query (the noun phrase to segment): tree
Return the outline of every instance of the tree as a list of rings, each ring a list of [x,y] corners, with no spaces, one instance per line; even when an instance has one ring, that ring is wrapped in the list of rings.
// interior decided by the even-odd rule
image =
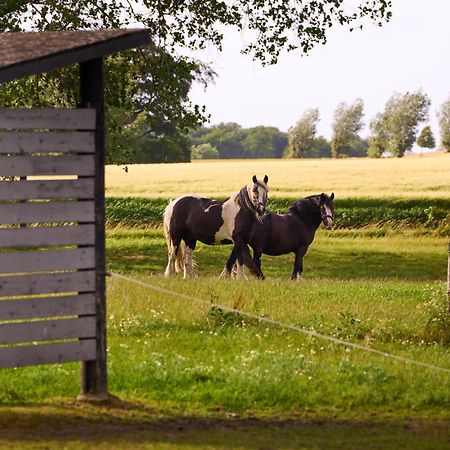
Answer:
[[[276,0],[240,0],[229,2],[223,0],[203,1],[143,0],[139,2],[102,0],[71,0],[67,1],[45,0],[34,2],[27,0],[4,0],[0,5],[0,31],[31,31],[113,28],[132,26],[143,26],[148,28],[154,43],[147,51],[130,51],[108,58],[106,70],[106,115],[111,107],[124,109],[131,117],[146,109],[147,134],[155,133],[160,139],[175,138],[160,133],[167,126],[181,133],[202,123],[208,118],[205,109],[190,103],[186,93],[194,81],[208,83],[213,73],[208,66],[183,55],[182,50],[205,49],[210,43],[221,49],[224,29],[231,27],[240,31],[249,31],[248,44],[242,51],[264,64],[274,64],[282,51],[299,50],[307,54],[315,45],[326,43],[328,29],[335,25],[347,25],[351,29],[361,25],[367,18],[380,25],[391,18],[390,0],[361,0],[351,7],[335,0],[321,0],[308,2]],[[37,101],[37,105],[60,106],[76,104],[78,95],[74,68],[64,68],[38,77],[24,78],[0,87],[0,102],[4,107]],[[108,149],[110,157],[122,154],[116,149]],[[109,123],[119,129],[121,125],[110,119]]]
[[[28,0],[4,0],[0,7],[0,31],[18,31],[26,28],[31,30],[114,28],[140,24],[148,28],[154,38],[155,45],[162,47],[173,56],[180,47],[191,49],[205,49],[210,42],[220,48],[223,40],[223,31],[226,26],[242,31],[251,31],[247,45],[242,51],[265,63],[275,63],[282,50],[291,51],[299,49],[305,54],[318,44],[325,44],[327,40],[327,33],[332,26],[338,25],[342,26],[347,25],[351,30],[362,25],[368,18],[380,26],[391,17],[391,2],[387,0],[361,0],[349,6],[344,2],[333,0],[318,0],[309,2],[277,0],[238,0],[231,2],[220,0],[205,1],[201,0],[182,1],[164,0],[141,0],[137,8],[136,2],[101,0],[74,0],[63,2],[52,0],[42,0],[35,2]]]
[[[311,148],[305,153],[304,158],[331,158],[331,144],[327,139],[322,136],[317,136],[313,141]]]
[[[368,139],[368,143],[369,145],[367,153],[368,156],[374,158],[380,158],[385,151],[387,151],[388,145],[388,138],[387,131],[385,128],[383,115],[379,112],[375,117],[370,123],[369,127],[372,133],[372,134]]]
[[[316,137],[317,125],[319,118],[319,112],[318,108],[312,108],[305,111],[296,125],[288,130],[288,156],[296,158],[300,158],[305,157],[312,148]]]
[[[450,152],[450,96],[441,106],[438,113],[438,117],[441,137],[441,144],[447,152]]]
[[[427,95],[419,91],[412,93],[407,93],[403,95],[396,93],[386,103],[384,112],[377,115],[370,125],[373,134],[371,140],[382,151],[388,152],[395,157],[402,157],[406,151],[411,149],[417,137],[418,125],[428,119],[428,110],[431,102]]]
[[[221,158],[272,158],[281,157],[287,144],[287,135],[274,127],[268,127],[260,126],[245,129],[236,123],[223,123],[210,127],[202,127],[189,133],[189,138],[193,146],[208,143],[217,149]]]
[[[286,135],[277,128],[273,127],[258,126],[253,128],[243,129],[242,131],[244,138],[241,143],[243,151],[242,157],[249,158],[272,158],[281,156],[287,143]]]
[[[352,153],[357,152],[356,150],[361,142],[361,138],[357,135],[363,126],[363,121],[362,123],[364,105],[362,99],[357,99],[353,105],[348,106],[344,103],[339,104],[334,115],[334,121],[332,125],[333,133],[331,144],[333,157],[353,156]]]
[[[417,143],[420,147],[425,148],[430,148],[428,149],[434,148],[436,144],[434,136],[431,130],[430,126],[425,126],[422,130],[418,138],[417,139]]]
[[[191,148],[191,155],[192,159],[215,159],[219,158],[219,153],[217,149],[209,143],[203,143],[205,144],[200,144]]]

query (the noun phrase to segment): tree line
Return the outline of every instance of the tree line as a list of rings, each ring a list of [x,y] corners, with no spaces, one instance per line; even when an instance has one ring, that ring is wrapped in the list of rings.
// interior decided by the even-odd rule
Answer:
[[[110,29],[131,27],[146,27],[151,35],[152,45],[147,48],[132,50],[109,56],[105,61],[105,84],[107,143],[107,163],[190,161],[191,143],[187,135],[190,130],[200,127],[208,119],[205,108],[191,103],[188,95],[192,83],[199,82],[207,85],[215,73],[209,65],[185,55],[212,46],[221,49],[224,29],[233,29],[237,32],[252,30],[243,52],[265,65],[275,64],[281,52],[296,51],[305,54],[317,45],[325,43],[331,27],[346,27],[351,30],[361,27],[369,21],[380,26],[392,16],[390,2],[385,0],[360,0],[350,7],[334,0],[320,0],[312,2],[273,0],[240,0],[229,2],[223,0],[178,2],[170,0],[132,2],[103,0],[80,0],[65,2],[50,0],[2,0],[0,4],[0,32]],[[78,67],[73,66],[30,77],[26,77],[0,85],[0,104],[4,107],[75,107],[79,102]],[[246,136],[240,138],[246,148],[253,149],[252,137]],[[274,142],[274,151],[279,152],[278,143]]]
[[[333,26],[347,26],[351,30],[370,20],[380,26],[391,18],[390,2],[382,0],[360,1],[350,8],[343,2],[320,0],[314,2],[259,0],[174,2],[167,0],[153,2],[146,0],[136,9],[133,2],[112,2],[108,0],[79,0],[70,3],[45,0],[37,3],[29,0],[6,0],[0,3],[0,32],[21,31],[82,30],[143,25],[151,33],[153,44],[148,48],[132,50],[108,57],[105,61],[105,71],[107,146],[107,162],[113,163],[189,161],[193,157],[273,157],[380,156],[387,154],[401,157],[416,141],[420,125],[428,118],[429,98],[421,92],[394,94],[381,112],[370,123],[371,136],[366,140],[359,136],[363,123],[363,104],[361,99],[350,105],[343,103],[336,108],[332,137],[329,142],[315,132],[320,115],[317,109],[305,111],[296,124],[286,134],[273,127],[240,128],[238,124],[224,124],[209,128],[202,127],[208,117],[205,108],[190,102],[189,93],[192,83],[197,82],[207,85],[216,75],[208,64],[183,55],[178,49],[199,50],[211,45],[221,48],[224,28],[231,27],[238,31],[253,30],[252,37],[243,51],[262,64],[275,64],[282,51],[297,51],[306,54],[315,46],[326,42],[329,29]],[[75,107],[79,102],[78,68],[73,66],[0,84],[0,102],[3,107]],[[442,147],[450,151],[450,98],[439,108],[439,122]],[[434,137],[430,129],[425,128],[417,140],[419,145],[432,146]]]
[[[341,103],[336,108],[332,125],[332,140],[317,135],[317,127],[320,117],[318,108],[307,109],[294,126],[285,133],[273,127],[257,127],[244,129],[235,123],[223,123],[209,128],[205,126],[187,135],[192,145],[192,159],[227,158],[267,158],[290,157],[296,158],[335,157],[361,157],[366,156],[377,158],[384,156],[401,157],[416,144],[423,148],[433,148],[437,145],[434,135],[429,125],[424,126],[419,134],[420,127],[429,117],[430,98],[420,90],[416,92],[401,94],[395,92],[387,102],[383,111],[379,113],[369,122],[370,136],[364,140],[359,134],[364,125],[364,105],[362,100],[358,99],[352,104]],[[450,96],[439,108],[438,115],[442,149],[450,152]]]

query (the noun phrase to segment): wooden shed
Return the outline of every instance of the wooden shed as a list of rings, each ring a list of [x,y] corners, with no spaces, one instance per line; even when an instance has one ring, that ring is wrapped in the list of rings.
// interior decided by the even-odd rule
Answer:
[[[0,83],[74,64],[80,64],[80,105],[71,109],[0,109],[0,368],[74,361],[82,361],[81,395],[107,396],[106,341],[104,168],[105,159],[103,58],[110,54],[150,43],[149,31],[141,29],[111,30],[0,34]]]

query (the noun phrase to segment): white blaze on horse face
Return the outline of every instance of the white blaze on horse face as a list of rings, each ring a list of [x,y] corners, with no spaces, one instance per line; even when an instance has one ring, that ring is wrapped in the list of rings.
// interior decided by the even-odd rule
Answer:
[[[332,220],[333,215],[331,210],[329,206],[328,205],[324,205],[325,213],[326,214],[325,221],[325,225],[327,229],[331,229],[333,226],[333,218]]]
[[[259,183],[250,183],[247,187],[247,192],[248,196],[255,208],[255,209],[260,216],[265,212],[265,207],[267,200],[267,189]]]
[[[240,209],[240,208],[236,201],[236,197],[238,196],[238,193],[234,193],[228,200],[223,203],[222,210],[222,214],[223,224],[220,229],[216,233],[214,239],[215,244],[221,244],[223,240],[228,240],[232,241],[232,233],[234,229],[235,225],[235,219]]]

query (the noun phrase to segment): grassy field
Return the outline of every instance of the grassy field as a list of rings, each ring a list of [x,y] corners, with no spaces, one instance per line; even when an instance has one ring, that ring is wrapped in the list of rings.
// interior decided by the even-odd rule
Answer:
[[[46,441],[46,448],[57,448],[63,443],[65,448],[127,448],[131,441],[137,448],[261,448],[269,441],[272,448],[447,448],[450,437],[450,374],[409,365],[245,319],[201,303],[187,301],[167,294],[156,292],[114,278],[108,280],[108,321],[109,389],[118,399],[107,405],[85,405],[72,401],[79,389],[77,364],[53,365],[0,371],[0,447],[33,448],[33,442]],[[305,260],[305,280],[299,283],[288,281],[293,257],[263,258],[267,280],[242,282],[217,280],[217,276],[230,248],[199,246],[196,259],[199,278],[190,281],[177,278],[168,283],[161,275],[165,265],[165,245],[161,230],[116,229],[108,232],[108,269],[171,290],[240,309],[409,358],[450,369],[450,316],[446,313],[445,284],[447,249],[444,237],[400,230],[379,236],[376,230],[320,231]]]
[[[342,222],[339,230],[320,230],[305,259],[305,278],[299,283],[289,281],[294,255],[262,258],[266,281],[217,280],[230,248],[199,245],[196,254],[198,279],[186,280],[177,277],[169,281],[162,276],[166,263],[166,249],[161,230],[155,227],[169,193],[165,191],[149,200],[153,210],[126,199],[116,209],[121,217],[107,233],[108,269],[162,288],[203,299],[205,303],[186,300],[114,278],[108,278],[108,363],[110,392],[116,396],[106,405],[93,405],[74,401],[79,390],[78,363],[0,370],[0,448],[194,448],[217,449],[289,448],[448,449],[450,441],[450,374],[399,362],[244,318],[212,306],[217,303],[430,364],[450,369],[450,316],[446,309],[447,229],[412,221],[373,225],[378,219],[350,228]],[[261,173],[280,162],[279,204],[297,195],[338,189],[319,188],[321,177],[312,170],[315,163],[331,176],[334,172],[329,162],[345,167],[341,186],[354,177],[357,165],[369,167],[371,161],[345,160],[341,161],[252,161],[223,163],[223,174],[215,178],[212,167],[221,168],[219,163],[155,166],[136,179],[135,167],[122,177],[133,177],[140,192],[114,191],[109,194],[153,196],[155,186],[163,187],[176,173],[178,182],[169,186],[174,196],[187,192],[226,195],[226,187],[247,171]],[[450,190],[438,173],[450,162],[449,157],[399,160],[409,166],[414,195],[434,205],[433,215],[449,206],[441,193]],[[371,190],[361,181],[363,193],[347,191],[341,209],[349,208],[352,222],[378,204],[384,215],[392,198],[398,197],[407,211],[428,205],[396,191]],[[289,191],[290,179],[281,177],[281,167],[289,163],[307,168],[315,179],[310,191]],[[420,183],[412,180],[417,161],[427,167],[429,179],[422,175]],[[200,185],[188,183],[189,176],[205,179],[211,190],[197,191]],[[123,228],[128,206],[134,218]],[[394,166],[386,172],[400,171],[397,160],[388,160]],[[367,182],[374,184],[380,182],[374,174]],[[388,161],[373,161],[381,166]]]
[[[294,160],[276,159],[272,160],[204,161],[173,165],[169,164],[129,165],[127,173],[120,166],[108,166],[106,172],[106,191],[108,196],[170,198],[183,194],[192,194],[216,197],[230,194],[249,182],[253,174],[269,176],[270,196],[287,197],[301,197],[322,192],[330,193],[335,192],[337,199],[352,198],[450,198],[450,153],[434,158],[420,157],[397,159],[369,159],[365,158],[345,159],[322,159]]]

